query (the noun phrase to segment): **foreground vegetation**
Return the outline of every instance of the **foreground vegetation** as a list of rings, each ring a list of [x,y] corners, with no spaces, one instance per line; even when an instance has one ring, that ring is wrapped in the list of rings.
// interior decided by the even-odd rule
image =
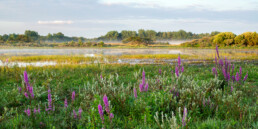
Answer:
[[[179,56],[177,64],[171,65],[66,65],[62,65],[42,67],[29,67],[25,68],[13,67],[0,67],[0,82],[1,86],[0,101],[0,127],[3,128],[258,128],[257,117],[257,83],[258,69],[257,64],[243,63],[239,63],[235,64],[231,63],[221,55],[217,54],[214,64],[198,66],[184,64]]]

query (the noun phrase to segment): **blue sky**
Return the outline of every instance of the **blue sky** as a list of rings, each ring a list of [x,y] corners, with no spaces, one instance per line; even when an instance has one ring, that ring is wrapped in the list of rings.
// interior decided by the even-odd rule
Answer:
[[[175,31],[182,29],[196,33],[216,31],[231,31],[237,34],[247,31],[257,31],[258,25],[258,0],[0,0],[0,34],[11,33],[24,33],[24,31],[28,29],[38,31],[40,35],[45,35],[49,32],[51,33],[62,32],[66,35],[71,36],[81,36],[90,38],[102,35],[111,30],[127,30],[150,29],[158,31]]]

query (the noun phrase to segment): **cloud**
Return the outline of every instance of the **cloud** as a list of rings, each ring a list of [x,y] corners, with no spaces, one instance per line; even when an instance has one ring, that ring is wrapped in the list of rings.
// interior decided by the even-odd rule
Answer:
[[[36,22],[39,24],[46,25],[60,25],[67,24],[71,24],[74,22],[72,21],[66,21],[56,20],[54,21],[40,21]]]

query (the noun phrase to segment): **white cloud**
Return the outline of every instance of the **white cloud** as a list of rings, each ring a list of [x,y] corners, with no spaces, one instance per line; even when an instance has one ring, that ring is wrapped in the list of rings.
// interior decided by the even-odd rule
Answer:
[[[54,21],[40,21],[36,22],[39,24],[48,25],[60,25],[67,24],[71,24],[74,22],[72,21],[66,21],[56,20]]]
[[[240,10],[258,10],[258,2],[255,0],[102,0],[98,1],[102,4],[107,5],[124,5],[139,8],[164,8],[183,9],[189,8],[200,9],[218,11]]]

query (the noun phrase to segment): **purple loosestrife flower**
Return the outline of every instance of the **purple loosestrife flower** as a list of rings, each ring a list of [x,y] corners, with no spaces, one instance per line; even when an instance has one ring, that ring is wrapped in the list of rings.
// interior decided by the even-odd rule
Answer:
[[[184,67],[182,65],[181,70],[182,74],[184,71]]]
[[[65,98],[64,105],[65,108],[69,107],[68,106],[67,98]]]
[[[242,74],[242,69],[240,65],[239,72],[239,77],[241,80]]]
[[[179,76],[179,70],[177,66],[175,68],[175,73],[178,78]]]
[[[99,104],[98,107],[99,114],[102,121],[103,124],[104,122],[103,110],[101,104]]]
[[[27,87],[28,85],[29,80],[28,82],[28,76],[26,71],[24,71],[24,81],[26,85]]]
[[[222,68],[223,66],[223,60],[221,58],[219,61],[219,64]]]
[[[79,120],[81,117],[82,110],[83,109],[79,108],[78,112]]]
[[[231,79],[230,74],[228,71],[227,76],[227,81],[230,81],[230,77]]]
[[[184,106],[184,109],[182,121],[182,126],[183,128],[186,124],[187,110]]]
[[[216,67],[214,67],[213,66],[212,71],[215,76],[217,76],[216,73]]]
[[[145,87],[145,91],[148,91],[148,83],[146,83]]]
[[[142,76],[142,84],[145,85],[145,71],[143,69]]]
[[[217,66],[217,56],[215,54],[215,63]]]
[[[240,79],[239,73],[237,72],[235,76],[235,80],[238,82]]]
[[[244,78],[243,81],[244,82],[245,82],[248,76],[248,73],[247,73]]]
[[[75,99],[75,91],[73,91],[72,94],[72,101],[76,100]]]
[[[110,113],[109,118],[112,119],[114,118],[114,114],[112,113]]]
[[[228,77],[226,72],[224,68],[222,68],[222,72],[224,76],[225,80],[229,80],[226,78]]]
[[[233,74],[232,76],[232,80],[234,83],[235,79],[235,76]]]
[[[102,73],[100,76],[101,79],[103,79]]]
[[[34,114],[38,113],[37,112],[36,108],[34,108]]]
[[[106,112],[109,114],[110,112],[108,99],[106,95],[104,95],[103,100],[105,107]]]
[[[51,90],[49,88],[48,93],[48,106],[51,111],[52,108],[52,101],[51,94]]]
[[[143,92],[144,90],[144,85],[142,84],[140,84],[139,87],[140,92]]]
[[[74,119],[78,118],[77,117],[77,115],[74,109],[73,112]]]
[[[28,98],[29,98],[28,94],[26,93],[28,92],[24,92],[25,97]]]
[[[234,68],[234,63],[232,66],[232,75],[234,71],[235,66]]]
[[[159,73],[161,76],[162,72],[162,71],[163,70],[159,69]]]
[[[178,67],[182,66],[181,65],[181,59],[179,54],[178,59]]]
[[[33,87],[31,85],[29,88],[29,91],[31,98],[34,98]]]
[[[137,98],[137,92],[136,88],[133,89],[134,93],[134,97]]]
[[[218,47],[216,44],[216,50],[218,58],[219,58],[219,54]]]
[[[27,111],[26,108],[24,112],[28,115],[26,116],[29,116],[31,115],[31,111],[28,107]]]

